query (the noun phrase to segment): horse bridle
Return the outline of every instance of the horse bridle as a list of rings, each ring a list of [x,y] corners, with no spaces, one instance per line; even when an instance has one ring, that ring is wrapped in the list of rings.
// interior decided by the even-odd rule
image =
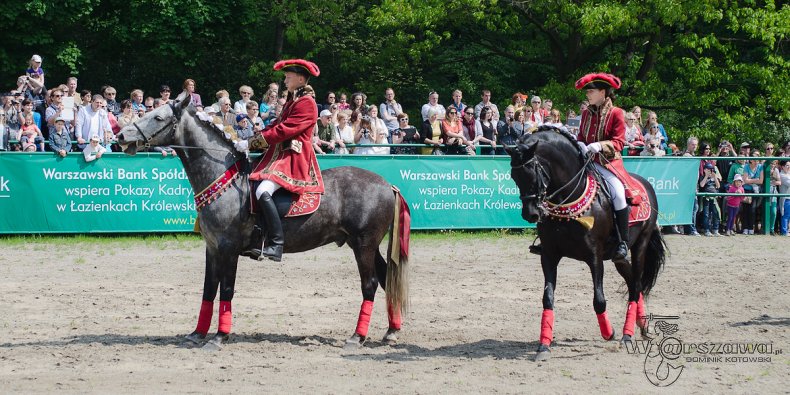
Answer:
[[[132,124],[143,138],[143,144],[146,148],[150,146],[150,140],[161,133],[169,128],[172,130],[175,130],[177,126],[179,120],[177,114],[177,110],[173,104],[168,104],[171,108],[172,115],[169,122],[161,128],[152,134],[148,135],[140,128],[136,121],[132,123]]]
[[[532,158],[517,166],[511,166],[511,173],[513,169],[525,168],[529,165],[532,165],[532,169],[535,173],[537,178],[536,182],[538,187],[535,194],[527,195],[520,195],[519,197],[523,204],[533,200],[538,200],[539,205],[552,199],[560,192],[576,181],[576,184],[572,190],[576,190],[584,178],[582,176],[592,160],[592,156],[588,155],[586,160],[577,173],[565,184],[556,190],[551,194],[547,196],[546,195],[550,178],[548,173],[538,159],[536,154]],[[569,194],[564,200],[556,205],[565,204],[572,197]]]

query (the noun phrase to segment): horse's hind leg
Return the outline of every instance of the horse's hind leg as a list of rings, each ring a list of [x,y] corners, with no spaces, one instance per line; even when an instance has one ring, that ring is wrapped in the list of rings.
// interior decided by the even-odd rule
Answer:
[[[211,324],[213,314],[214,302],[216,295],[219,282],[218,267],[214,259],[212,259],[207,246],[206,251],[206,264],[202,300],[196,328],[192,333],[186,336],[186,340],[198,344],[205,339]]]
[[[382,341],[385,343],[393,344],[397,342],[402,323],[402,318],[400,309],[394,308],[388,301],[387,306],[388,319],[389,325],[388,330]],[[387,272],[387,262],[378,250],[376,250],[375,257],[375,262],[376,272],[379,284],[383,290],[386,290]]]
[[[378,281],[374,262],[376,254],[378,254],[378,246],[372,243],[366,244],[357,240],[352,245],[356,258],[361,281],[361,285],[363,300],[359,313],[357,325],[354,333],[346,342],[345,348],[350,349],[360,348],[367,338],[368,330],[374,302],[375,295],[378,285]]]
[[[628,288],[628,301],[623,331],[622,343],[631,342],[634,334],[637,317],[644,317],[644,302],[642,301],[641,284],[641,274],[645,252],[644,246],[635,244],[632,249],[631,262],[623,261],[614,262],[618,271],[624,279]],[[640,318],[642,333],[645,334],[643,319]]]

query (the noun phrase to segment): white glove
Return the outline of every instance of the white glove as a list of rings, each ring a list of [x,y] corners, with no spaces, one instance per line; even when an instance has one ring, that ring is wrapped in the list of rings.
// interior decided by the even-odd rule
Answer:
[[[234,147],[235,147],[237,151],[244,152],[248,151],[248,141],[246,140],[241,140],[234,143]]]
[[[588,145],[587,144],[587,149],[594,154],[598,153],[602,151],[602,146],[600,142],[595,142]]]
[[[579,141],[577,141],[577,144],[582,154],[582,155],[586,155],[588,151],[587,145],[583,142]]]

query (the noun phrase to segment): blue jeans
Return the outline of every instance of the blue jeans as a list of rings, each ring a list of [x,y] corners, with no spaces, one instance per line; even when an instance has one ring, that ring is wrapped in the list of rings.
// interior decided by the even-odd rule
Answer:
[[[685,234],[692,234],[697,232],[696,225],[695,226],[697,213],[699,208],[698,204],[698,200],[696,196],[695,196],[693,204],[693,206],[691,222],[689,225],[684,225]]]
[[[715,198],[702,198],[702,219],[701,228],[703,232],[718,232],[720,223],[720,217],[719,208]]]
[[[790,198],[786,198],[784,202],[783,209],[783,214],[781,220],[780,229],[782,235],[788,235],[788,224],[790,221]]]

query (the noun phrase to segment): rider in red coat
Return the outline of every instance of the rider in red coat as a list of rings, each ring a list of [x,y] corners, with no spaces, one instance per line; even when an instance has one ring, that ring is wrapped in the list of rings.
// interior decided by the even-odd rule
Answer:
[[[261,250],[253,249],[241,254],[261,260],[265,258],[281,261],[284,239],[281,221],[272,197],[275,191],[282,188],[296,194],[324,192],[324,184],[315,154],[311,146],[314,127],[317,121],[317,107],[314,98],[304,91],[310,76],[319,76],[320,71],[314,63],[299,59],[278,61],[274,66],[274,70],[282,70],[285,74],[284,84],[288,92],[288,98],[278,119],[250,139],[236,143],[238,150],[266,150],[264,156],[250,175],[250,181],[261,181],[255,191],[260,211],[259,217],[266,232],[266,236]]]
[[[596,167],[606,181],[613,202],[620,241],[613,260],[627,260],[628,250],[628,234],[629,206],[627,198],[637,205],[639,196],[628,192],[637,190],[629,186],[630,178],[624,168],[621,154],[625,141],[625,129],[624,112],[621,108],[613,106],[614,90],[620,88],[621,83],[620,79],[613,75],[604,73],[595,73],[586,75],[577,81],[575,85],[576,89],[585,89],[589,107],[582,112],[580,128],[577,138],[583,153],[589,151],[593,156]]]

